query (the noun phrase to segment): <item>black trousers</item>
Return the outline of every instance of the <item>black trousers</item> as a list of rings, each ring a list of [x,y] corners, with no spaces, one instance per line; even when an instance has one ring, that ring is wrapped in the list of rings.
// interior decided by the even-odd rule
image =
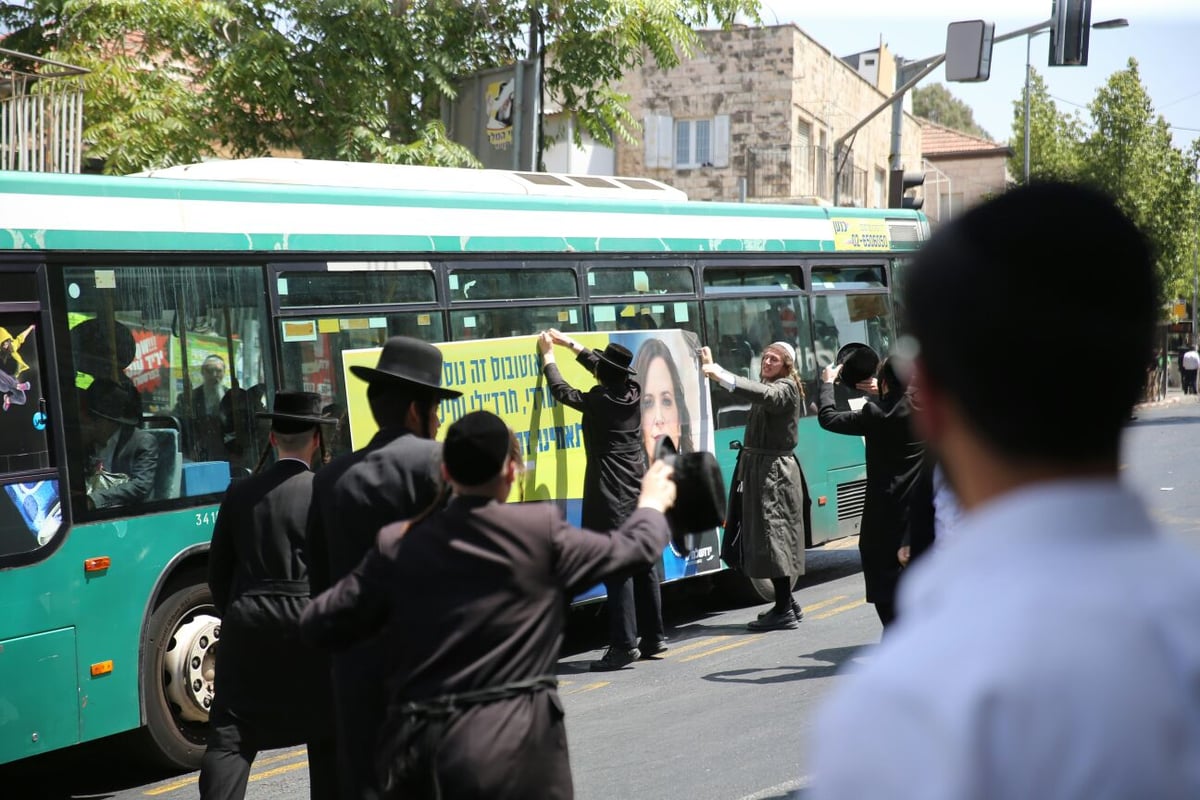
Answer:
[[[621,579],[604,581],[608,599],[609,631],[609,645],[614,648],[627,650],[636,647],[639,636],[649,643],[664,638],[664,625],[662,619],[659,568],[657,563],[651,567]]]
[[[1197,394],[1197,370],[1191,370],[1181,369],[1181,381],[1184,394]]]
[[[201,800],[244,800],[252,764],[260,749],[264,749],[250,726],[240,722],[228,713],[214,712],[210,725],[207,749],[202,761],[199,782]],[[311,800],[339,800],[337,771],[336,750],[333,739],[307,743],[310,796]]]

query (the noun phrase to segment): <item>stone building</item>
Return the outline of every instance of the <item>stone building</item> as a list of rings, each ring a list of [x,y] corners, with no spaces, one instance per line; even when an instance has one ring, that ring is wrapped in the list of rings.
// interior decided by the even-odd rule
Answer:
[[[922,209],[933,225],[948,220],[993,195],[1003,192],[1011,181],[1007,168],[1007,160],[1013,153],[1008,145],[960,132],[921,118],[922,136],[922,152],[925,162],[925,183],[923,187],[926,200]]]
[[[695,54],[670,71],[648,64],[627,74],[618,89],[630,96],[629,111],[644,126],[642,142],[616,144],[616,174],[644,175],[681,188],[694,200],[745,200],[758,202],[827,203],[834,201],[834,141],[883,102],[895,88],[895,57],[884,47],[843,60],[792,24],[701,32]],[[886,207],[892,113],[887,108],[852,138],[839,177],[839,204],[872,207]],[[904,114],[901,151],[905,168],[913,171],[921,166],[921,129],[915,117]],[[873,51],[879,61],[867,66]]]

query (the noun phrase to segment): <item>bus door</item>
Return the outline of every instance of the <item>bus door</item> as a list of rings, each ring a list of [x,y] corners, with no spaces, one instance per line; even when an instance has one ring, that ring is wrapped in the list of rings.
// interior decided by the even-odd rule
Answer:
[[[46,558],[57,546],[65,530],[57,466],[61,460],[54,434],[53,405],[48,399],[55,382],[48,325],[36,268],[3,266],[0,271],[4,295],[0,303],[0,595],[10,599],[40,596],[47,589],[39,586],[29,566]],[[13,602],[0,618],[0,763],[76,743],[79,737],[75,629],[53,618],[45,606]]]
[[[882,357],[889,355],[895,340],[895,328],[884,263],[880,261],[813,263],[810,268],[812,337],[818,369],[834,362],[840,347],[853,342],[866,344]],[[814,527],[823,532],[823,539],[853,535],[858,532],[866,493],[866,476],[863,445],[860,439],[813,430],[811,434],[819,437],[819,447],[825,456],[821,471],[807,472],[814,497],[826,499],[824,503],[814,502]],[[865,400],[838,393],[838,402],[848,407]]]

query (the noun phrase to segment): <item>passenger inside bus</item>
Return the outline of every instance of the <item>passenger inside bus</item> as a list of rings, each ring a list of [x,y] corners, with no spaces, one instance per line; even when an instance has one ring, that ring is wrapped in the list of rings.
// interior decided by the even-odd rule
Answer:
[[[136,389],[128,382],[119,383],[105,378],[96,378],[85,391],[81,417],[85,451],[88,456],[85,478],[88,507],[100,509],[134,504],[146,500],[154,485],[158,455],[158,447],[153,437],[137,427],[140,423],[140,403]]]
[[[202,380],[200,385],[188,392],[181,392],[177,397],[174,413],[182,422],[185,451],[193,461],[205,461],[222,460],[226,458],[223,427],[221,416],[221,404],[227,391],[224,382],[226,367],[225,361],[220,355],[210,354],[204,360],[201,367]]]

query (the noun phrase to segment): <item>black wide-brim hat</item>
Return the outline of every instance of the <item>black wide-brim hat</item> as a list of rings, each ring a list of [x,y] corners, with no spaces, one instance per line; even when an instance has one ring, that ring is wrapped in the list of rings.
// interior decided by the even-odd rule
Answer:
[[[369,383],[381,382],[429,389],[438,398],[455,398],[461,396],[463,392],[441,388],[441,381],[443,357],[441,351],[429,343],[410,337],[396,336],[388,339],[383,347],[375,368],[356,365],[349,367],[353,375]]]
[[[676,501],[666,514],[672,533],[672,542],[680,553],[690,550],[683,538],[685,534],[704,532],[723,525],[726,515],[726,497],[723,477],[715,455],[706,451],[680,454],[669,436],[660,436],[655,439],[654,461],[663,460],[674,468],[673,478],[676,484]]]
[[[140,424],[135,394],[137,390],[131,385],[117,382],[104,378],[95,378],[84,392],[86,406],[89,414],[125,425],[136,426]]]
[[[603,351],[593,351],[601,363],[615,370],[631,375],[638,374],[630,366],[633,360],[633,355],[630,350],[617,343],[609,343]]]
[[[336,419],[321,413],[321,397],[317,393],[297,391],[281,391],[276,393],[273,410],[256,412],[255,416],[259,418],[268,418],[274,421],[282,421],[315,425],[330,425],[338,423]]]
[[[881,360],[879,354],[869,346],[862,343],[852,342],[841,347],[837,354],[836,363],[843,366],[840,374],[841,382],[845,385],[854,385],[875,376]]]

